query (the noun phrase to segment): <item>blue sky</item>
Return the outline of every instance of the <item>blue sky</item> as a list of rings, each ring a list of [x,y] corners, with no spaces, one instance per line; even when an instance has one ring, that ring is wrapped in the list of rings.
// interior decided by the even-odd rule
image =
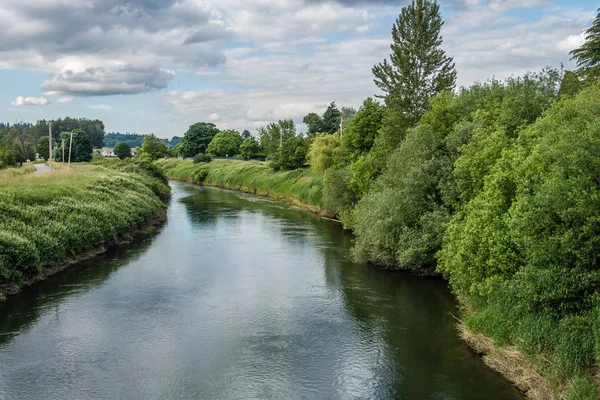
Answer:
[[[0,4],[3,34],[0,38],[0,121],[7,122],[53,119],[67,116],[103,119],[108,131],[154,133],[162,137],[180,135],[195,121],[212,121],[220,127],[251,130],[280,118],[292,118],[298,122],[309,112],[321,112],[332,100],[343,106],[359,107],[363,99],[376,93],[370,69],[389,54],[390,28],[406,0],[116,0],[3,0]],[[582,43],[582,31],[592,23],[600,2],[589,0],[448,0],[440,2],[446,24],[443,31],[446,52],[455,58],[459,85],[468,85],[477,80],[521,74],[548,66],[571,68],[568,52]]]

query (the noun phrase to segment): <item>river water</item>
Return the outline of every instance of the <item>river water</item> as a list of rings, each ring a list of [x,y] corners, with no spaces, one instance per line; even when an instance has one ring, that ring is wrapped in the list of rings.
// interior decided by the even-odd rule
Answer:
[[[453,298],[443,281],[408,276],[353,262],[350,257],[351,236],[338,226],[301,211],[288,209],[280,204],[229,191],[172,182],[173,192],[168,221],[160,232],[68,270],[0,303],[0,399],[451,399],[518,399],[522,396],[503,379],[488,368],[459,341],[454,327],[456,311]]]

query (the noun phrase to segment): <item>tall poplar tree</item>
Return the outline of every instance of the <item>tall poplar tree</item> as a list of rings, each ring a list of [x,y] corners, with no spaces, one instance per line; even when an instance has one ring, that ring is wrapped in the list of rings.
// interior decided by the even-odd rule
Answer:
[[[579,74],[587,79],[596,79],[600,78],[600,9],[598,9],[598,14],[591,27],[584,31],[585,37],[585,43],[580,47],[570,52],[572,57],[571,59],[576,61],[578,69],[577,71]]]
[[[455,87],[456,72],[452,57],[448,57],[441,47],[443,40],[441,34],[441,29],[444,23],[442,19],[437,1],[423,0],[413,0],[411,4],[403,8],[392,29],[392,39],[390,61],[386,60],[373,67],[376,85],[385,93],[386,104],[392,113],[396,114],[394,119],[406,128],[417,123],[425,111],[428,103],[431,98],[442,91],[451,90]]]

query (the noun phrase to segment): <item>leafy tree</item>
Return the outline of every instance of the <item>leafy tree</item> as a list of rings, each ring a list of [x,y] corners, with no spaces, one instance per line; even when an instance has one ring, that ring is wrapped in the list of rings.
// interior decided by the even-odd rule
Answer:
[[[564,75],[561,82],[559,90],[559,97],[572,96],[576,95],[583,87],[582,83],[581,83],[577,74],[572,71],[565,71]]]
[[[260,137],[260,143],[265,152],[268,157],[273,157],[277,152],[280,145],[287,140],[287,139],[296,135],[296,130],[294,122],[291,120],[280,120],[276,123],[272,123],[258,129],[259,139]]]
[[[19,163],[21,166],[28,159],[35,159],[35,141],[31,131],[29,127],[22,124],[13,124],[10,129],[10,133],[13,139],[13,144],[15,151],[18,156]]]
[[[119,159],[123,159],[131,157],[131,148],[127,142],[120,142],[115,145],[114,149],[114,153]]]
[[[239,132],[232,130],[226,130],[218,133],[214,136],[212,140],[209,144],[207,148],[206,152],[215,156],[233,156],[238,154],[240,150],[240,146],[243,140],[243,139]]]
[[[600,9],[598,9],[598,14],[591,27],[585,30],[585,43],[580,47],[570,52],[571,59],[576,61],[578,69],[577,72],[587,79],[594,80],[600,78]]]
[[[215,124],[211,123],[200,122],[190,126],[188,130],[185,134],[182,140],[183,144],[180,153],[184,157],[193,157],[197,154],[201,153],[205,153],[209,144],[213,138],[219,131]]]
[[[357,112],[354,108],[350,107],[342,107],[341,112],[341,118],[345,121],[350,120],[355,116]]]
[[[161,158],[165,156],[168,150],[166,145],[157,137],[153,134],[150,134],[145,137],[141,148],[141,152],[149,157],[150,159],[155,160]]]
[[[92,158],[93,147],[89,135],[84,130],[80,129],[74,129],[72,132],[73,136],[73,140],[71,156],[71,162],[90,162]]]
[[[246,159],[255,158],[261,154],[262,150],[260,143],[253,137],[245,138],[240,147],[240,155]]]
[[[385,93],[386,104],[392,114],[390,118],[394,126],[408,127],[416,124],[424,113],[430,99],[440,92],[452,90],[455,86],[456,76],[453,59],[447,56],[441,46],[443,42],[440,32],[443,24],[439,6],[436,1],[424,0],[413,0],[411,4],[403,8],[392,29],[392,38],[390,62],[386,60],[373,67],[376,85]]]
[[[324,113],[322,117],[320,132],[332,134],[339,131],[342,113],[338,109],[335,103],[336,102],[332,102]]]
[[[251,131],[245,130],[242,133],[242,138],[247,139],[251,138],[252,136],[250,132]]]
[[[334,155],[340,144],[340,140],[339,135],[335,134],[333,135],[323,134],[319,134],[311,142],[307,156],[311,168],[316,171],[325,171],[334,165]]]
[[[322,131],[322,120],[320,116],[318,114],[314,113],[309,113],[304,117],[303,122],[307,126],[308,130],[308,132],[307,132],[309,136],[313,136],[318,133]]]
[[[49,137],[47,136],[41,136],[37,141],[36,146],[36,150],[40,157],[44,159],[44,160],[48,160],[49,158]]]
[[[361,155],[370,151],[381,128],[383,117],[383,107],[371,98],[367,98],[363,103],[361,107],[354,117],[345,128],[343,134],[342,143],[341,156],[345,157],[345,163],[355,160]]]
[[[283,144],[274,155],[272,161],[271,166],[275,171],[282,170],[292,170],[304,167],[308,149],[308,140],[305,139],[299,136],[291,136],[284,140]]]

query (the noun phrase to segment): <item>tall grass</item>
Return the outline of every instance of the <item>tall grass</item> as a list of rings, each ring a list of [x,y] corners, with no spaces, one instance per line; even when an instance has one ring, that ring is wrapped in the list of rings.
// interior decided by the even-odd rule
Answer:
[[[108,243],[116,241],[152,220],[160,218],[165,215],[166,204],[161,200],[169,188],[149,174],[142,172],[124,172],[99,166],[75,165],[70,168],[43,175],[23,174],[10,177],[3,176],[0,180],[0,294],[43,276],[67,260]]]
[[[304,168],[292,171],[282,171],[274,172],[267,163],[256,161],[218,160],[208,163],[196,163],[186,160],[168,159],[155,162],[163,171],[170,178],[243,191],[273,198],[288,200],[295,202],[317,211],[323,211],[323,173],[317,173]]]

